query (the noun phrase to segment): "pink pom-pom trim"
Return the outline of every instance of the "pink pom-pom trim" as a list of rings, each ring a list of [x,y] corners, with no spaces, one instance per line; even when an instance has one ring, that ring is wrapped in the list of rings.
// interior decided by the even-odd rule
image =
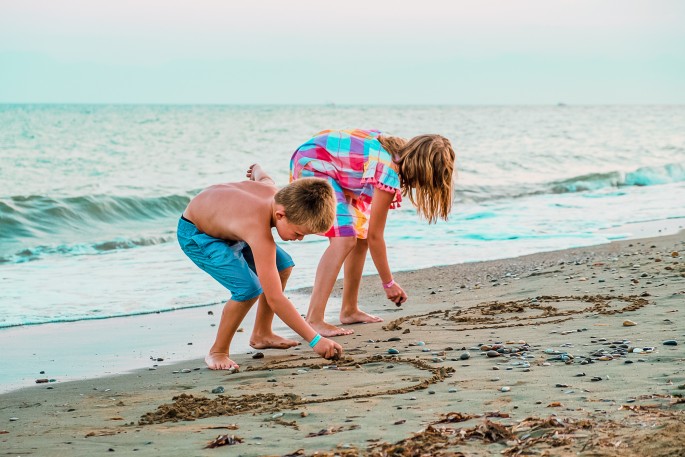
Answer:
[[[391,209],[395,209],[401,207],[401,203],[402,199],[401,195],[400,190],[392,187],[383,183],[377,181],[375,177],[371,177],[367,178],[363,178],[361,182],[364,184],[372,183],[376,188],[394,194],[394,199],[390,206]]]

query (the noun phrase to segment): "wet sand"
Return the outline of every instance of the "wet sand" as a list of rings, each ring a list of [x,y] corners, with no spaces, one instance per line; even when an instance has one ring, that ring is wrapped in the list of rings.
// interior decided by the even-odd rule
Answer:
[[[354,326],[356,334],[337,338],[347,351],[341,361],[324,361],[305,346],[284,351],[272,350],[235,356],[242,371],[233,373],[211,371],[199,360],[177,364],[151,360],[149,368],[127,374],[80,381],[45,383],[0,395],[0,455],[54,455],[89,456],[112,452],[127,455],[343,455],[586,455],[685,456],[685,305],[685,231],[676,235],[618,242],[600,246],[538,254],[512,259],[432,268],[395,275],[411,298],[402,308],[387,303],[377,277],[364,277],[362,287],[363,310],[384,315],[385,323]]]

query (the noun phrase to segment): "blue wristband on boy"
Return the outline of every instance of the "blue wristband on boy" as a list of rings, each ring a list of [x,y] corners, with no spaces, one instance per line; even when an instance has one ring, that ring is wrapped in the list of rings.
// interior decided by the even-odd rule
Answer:
[[[321,338],[321,336],[320,334],[316,334],[316,335],[309,343],[310,348],[314,348]]]

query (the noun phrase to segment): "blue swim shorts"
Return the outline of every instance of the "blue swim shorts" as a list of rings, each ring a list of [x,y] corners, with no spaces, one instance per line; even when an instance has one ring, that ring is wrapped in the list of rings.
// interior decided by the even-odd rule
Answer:
[[[263,292],[257,276],[252,251],[245,241],[229,241],[215,238],[201,232],[197,228],[192,222],[183,217],[178,221],[177,236],[182,251],[200,268],[206,272],[231,292],[231,299],[235,301],[245,301],[255,298]],[[294,265],[291,256],[281,248],[276,246],[276,265],[279,272]]]

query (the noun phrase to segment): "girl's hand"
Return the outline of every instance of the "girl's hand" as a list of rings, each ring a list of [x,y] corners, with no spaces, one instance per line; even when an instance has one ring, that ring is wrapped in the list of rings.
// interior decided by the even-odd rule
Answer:
[[[258,164],[252,164],[248,169],[246,173],[246,177],[250,180],[254,181],[258,180],[257,176],[258,176],[261,170],[261,166]]]
[[[275,184],[275,182],[262,168],[259,164],[252,164],[248,169],[246,173],[247,178],[252,181],[268,183]]]
[[[408,296],[397,282],[393,282],[395,283],[390,287],[385,289],[386,297],[398,306],[405,302],[408,298]]]

